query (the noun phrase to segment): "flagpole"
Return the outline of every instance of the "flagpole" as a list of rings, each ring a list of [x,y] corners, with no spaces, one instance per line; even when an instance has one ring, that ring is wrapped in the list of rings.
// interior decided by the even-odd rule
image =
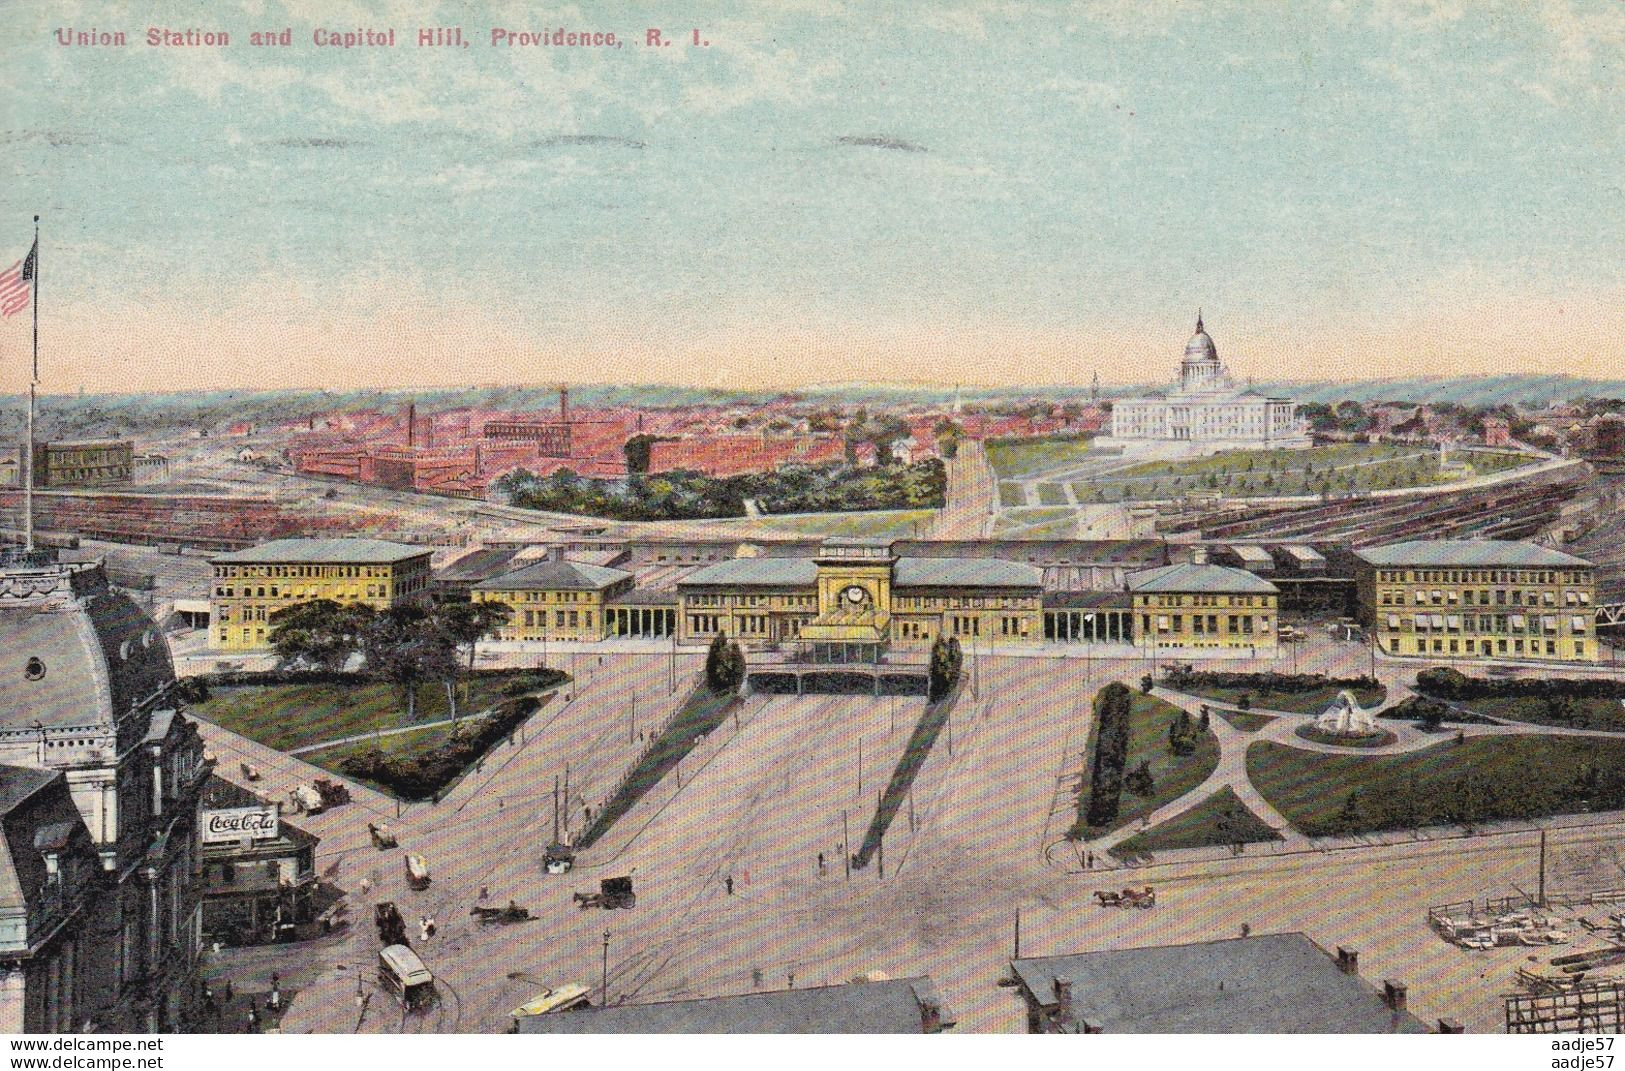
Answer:
[[[24,455],[25,480],[24,485],[24,519],[25,551],[30,552],[34,550],[34,521],[33,510],[35,418],[38,378],[38,260],[39,216],[35,215],[35,239],[33,250],[32,306],[33,312],[32,366],[30,381],[27,420],[27,432]]]

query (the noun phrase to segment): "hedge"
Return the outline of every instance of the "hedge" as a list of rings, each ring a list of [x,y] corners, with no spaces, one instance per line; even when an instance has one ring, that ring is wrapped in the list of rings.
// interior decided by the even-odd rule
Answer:
[[[343,774],[378,784],[403,799],[415,801],[438,797],[441,791],[499,740],[510,735],[541,706],[541,700],[533,695],[507,700],[489,714],[471,718],[453,729],[443,742],[415,756],[392,755],[376,748],[346,758],[339,766]]]
[[[1382,687],[1381,682],[1372,676],[1344,677],[1329,677],[1323,674],[1284,674],[1276,672],[1246,672],[1196,671],[1184,666],[1169,666],[1164,671],[1166,683],[1177,690],[1185,690],[1187,686],[1239,689],[1284,693],[1309,692],[1325,688],[1357,690],[1372,690]]]
[[[1610,679],[1573,679],[1551,678],[1515,679],[1491,679],[1472,677],[1448,667],[1434,667],[1418,672],[1416,680],[1416,689],[1426,695],[1449,700],[1466,700],[1480,698],[1625,698],[1625,681]]]

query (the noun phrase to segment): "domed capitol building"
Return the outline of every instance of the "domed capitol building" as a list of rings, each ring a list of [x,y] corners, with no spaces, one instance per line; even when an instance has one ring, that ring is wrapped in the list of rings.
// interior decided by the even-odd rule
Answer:
[[[1194,335],[1186,346],[1177,385],[1164,394],[1113,402],[1110,435],[1097,441],[1100,446],[1123,448],[1128,453],[1146,452],[1161,455],[1207,454],[1226,450],[1307,448],[1311,443],[1306,424],[1297,417],[1295,402],[1270,397],[1237,387],[1227,368],[1220,362],[1215,344],[1206,331],[1199,312]]]

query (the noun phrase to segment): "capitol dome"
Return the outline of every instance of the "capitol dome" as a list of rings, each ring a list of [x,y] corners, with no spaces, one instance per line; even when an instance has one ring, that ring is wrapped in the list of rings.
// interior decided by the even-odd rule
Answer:
[[[1184,361],[1188,363],[1207,362],[1215,363],[1219,360],[1213,339],[1205,331],[1200,312],[1196,324],[1196,332],[1186,346]]]

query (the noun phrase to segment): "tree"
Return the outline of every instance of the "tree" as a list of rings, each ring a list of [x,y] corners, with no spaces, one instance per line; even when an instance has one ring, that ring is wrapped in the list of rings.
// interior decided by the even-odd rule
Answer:
[[[335,672],[342,670],[351,656],[361,649],[363,631],[375,611],[361,603],[341,604],[331,599],[319,599],[291,605],[270,614],[270,641],[281,669],[317,669]]]
[[[435,627],[428,611],[418,605],[409,604],[391,607],[373,616],[362,633],[362,647],[368,669],[402,688],[406,701],[408,723],[416,720],[416,691],[425,680],[453,680],[459,666],[456,649],[442,631]]]
[[[705,667],[706,682],[711,691],[719,693],[725,690],[726,669],[725,664],[728,658],[727,647],[728,641],[725,633],[718,631],[708,648]]]
[[[1133,700],[1131,691],[1122,682],[1111,682],[1097,695],[1094,706],[1097,726],[1089,805],[1086,820],[1089,826],[1102,827],[1114,820],[1119,812],[1131,732],[1130,719]]]
[[[512,612],[508,604],[492,601],[463,603],[445,603],[436,607],[432,615],[434,625],[455,649],[467,649],[467,670],[473,672],[477,643],[507,622]],[[458,715],[455,696],[448,686],[448,699],[452,719],[456,722]]]
[[[1154,678],[1149,674],[1141,676],[1140,685],[1140,689],[1143,694],[1150,694],[1154,686]]]
[[[1180,756],[1189,755],[1196,750],[1196,730],[1192,719],[1187,711],[1181,709],[1170,723],[1169,736],[1169,746],[1172,753]]]
[[[928,670],[928,701],[937,702],[946,697],[958,682],[962,666],[963,656],[957,637],[946,639],[939,635],[932,645]]]
[[[1155,781],[1150,769],[1148,760],[1144,760],[1140,764],[1127,774],[1124,780],[1124,784],[1127,790],[1143,798],[1149,798],[1155,791]]]
[[[1208,705],[1203,704],[1200,709],[1200,715],[1197,723],[1197,727],[1200,733],[1205,734],[1210,731],[1211,721],[1211,712]]]

